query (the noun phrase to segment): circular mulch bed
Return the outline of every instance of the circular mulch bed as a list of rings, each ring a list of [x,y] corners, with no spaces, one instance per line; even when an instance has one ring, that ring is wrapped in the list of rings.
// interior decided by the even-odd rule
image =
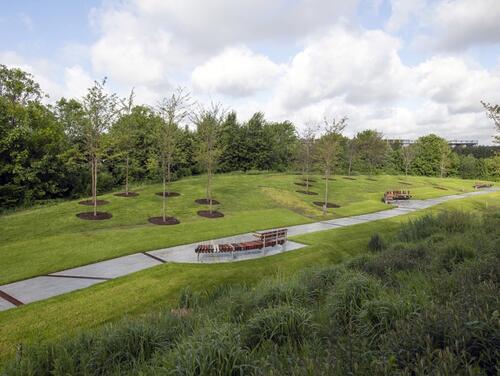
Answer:
[[[328,178],[329,181],[336,181],[336,179],[332,178]]]
[[[308,185],[305,183],[300,182],[296,182],[293,184],[300,186],[306,187]],[[309,186],[310,187],[313,185],[310,183]]]
[[[165,196],[168,197],[176,197],[180,196],[180,193],[176,192],[165,192]],[[158,193],[154,193],[157,195],[163,197],[163,192],[156,192]]]
[[[224,217],[224,214],[218,211],[213,211],[211,212],[207,210],[200,210],[202,211],[198,211],[197,214],[202,217],[209,218],[219,218]]]
[[[442,190],[449,190],[447,188],[438,186],[435,186],[434,188]]]
[[[95,216],[93,212],[82,212],[82,213],[75,214],[78,218],[86,220],[104,220],[112,218],[112,214],[107,212],[97,212]]]
[[[301,190],[297,190],[296,192],[308,195],[318,195],[318,193],[310,191],[309,192],[307,191]]]
[[[337,204],[328,202],[327,204],[327,208],[340,208],[341,206]],[[318,206],[323,207],[324,203],[325,202],[314,201],[313,204]]]
[[[311,183],[312,182],[313,183],[317,181],[314,179],[310,179],[302,178],[303,181],[309,181]]]
[[[123,197],[134,197],[139,195],[138,193],[134,192],[127,192],[129,193],[123,192],[118,193],[114,194],[114,196]]]
[[[80,205],[92,206],[94,205],[94,201],[92,200],[84,200],[79,202]],[[96,205],[99,206],[109,204],[109,201],[103,200],[96,200]]]
[[[378,180],[373,178],[368,178],[365,180],[376,181]]]
[[[356,178],[350,177],[343,177],[343,179],[350,180],[356,180]]]
[[[210,200],[206,199],[196,199],[195,202],[199,204],[205,205],[209,205],[210,204]],[[216,205],[220,204],[220,202],[214,199],[211,200],[212,205]]]
[[[164,222],[162,216],[158,217],[152,217],[148,218],[148,221],[153,224],[158,225],[175,225],[180,223],[180,221],[174,217],[166,217],[166,219]]]

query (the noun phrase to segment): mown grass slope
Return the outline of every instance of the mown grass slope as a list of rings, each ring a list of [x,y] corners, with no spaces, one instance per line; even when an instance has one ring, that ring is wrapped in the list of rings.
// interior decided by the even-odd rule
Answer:
[[[131,374],[151,375],[164,374],[397,374],[496,374],[498,370],[498,341],[499,209],[500,193],[452,202],[410,216],[327,231],[300,237],[314,245],[306,249],[269,258],[226,265],[197,265],[185,270],[186,279],[175,288],[170,281],[178,276],[172,265],[165,265],[83,291],[51,300],[62,312],[77,302],[102,297],[106,289],[125,285],[151,296],[140,282],[149,277],[161,279],[173,294],[165,294],[154,306],[162,309],[137,319],[130,318],[94,331],[86,331],[77,337],[67,336],[72,330],[61,331],[62,320],[51,332],[39,327],[39,333],[45,337],[65,337],[52,343],[25,347],[6,369],[8,375],[43,374]],[[25,312],[38,310],[49,315],[50,301],[26,307]],[[145,310],[144,306],[136,305],[136,313]],[[107,295],[114,304],[117,296]],[[80,324],[80,328],[88,328],[90,323]],[[272,271],[274,278],[265,278]],[[98,311],[103,302],[98,300]]]
[[[253,286],[265,277],[278,275],[285,279],[291,275],[307,267],[336,264],[367,252],[367,244],[372,234],[376,232],[389,236],[396,231],[401,223],[428,213],[441,211],[445,208],[454,208],[472,212],[498,207],[500,203],[500,192],[449,202],[427,210],[406,216],[301,236],[294,239],[311,246],[296,251],[266,258],[227,264],[196,265],[178,264],[166,264],[92,287],[0,313],[0,359],[4,360],[15,352],[19,342],[32,343],[38,340],[52,339],[81,330],[100,326],[104,323],[115,321],[126,315],[135,316],[166,307],[174,307],[182,290],[187,287],[196,292],[204,291],[209,292],[219,286],[242,283]]]
[[[140,196],[131,198],[116,197],[112,194],[102,195],[100,199],[109,200],[110,204],[99,207],[99,211],[107,211],[113,213],[113,218],[105,221],[85,221],[75,217],[76,213],[93,209],[78,204],[78,200],[66,202],[0,216],[0,285],[10,282],[128,254],[279,226],[287,226],[336,217],[347,216],[387,209],[389,207],[381,202],[382,193],[388,189],[409,188],[416,198],[422,199],[472,190],[473,181],[457,179],[443,179],[419,177],[378,176],[371,178],[356,175],[353,181],[336,175],[329,185],[329,201],[339,204],[340,208],[332,210],[328,216],[322,216],[321,209],[311,203],[323,199],[324,186],[320,176],[314,176],[315,182],[310,190],[320,193],[316,196],[308,196],[295,192],[304,188],[294,184],[300,181],[300,176],[279,174],[229,174],[217,176],[214,181],[214,197],[222,203],[217,208],[225,214],[224,218],[214,220],[199,217],[195,212],[206,207],[193,203],[195,199],[204,197],[206,179],[202,176],[183,179],[172,184],[170,190],[180,192],[181,196],[167,199],[168,214],[178,218],[182,224],[174,226],[156,226],[148,223],[147,218],[161,215],[161,197],[154,195],[161,190],[161,185],[148,185],[133,187]]]

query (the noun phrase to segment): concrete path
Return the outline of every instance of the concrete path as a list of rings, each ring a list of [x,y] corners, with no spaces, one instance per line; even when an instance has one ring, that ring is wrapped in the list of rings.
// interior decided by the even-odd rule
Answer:
[[[202,255],[199,261],[194,249],[200,242],[134,254],[96,263],[61,271],[0,286],[0,311],[63,294],[159,265],[166,262],[198,263],[233,262],[269,256],[302,248],[304,244],[288,241],[285,246],[272,247],[262,251],[239,252],[234,255],[229,254],[217,255]],[[500,188],[496,187],[477,191],[425,200],[397,201],[397,208],[366,214],[288,227],[289,237],[354,225],[399,216],[440,204],[447,201],[498,191]],[[251,233],[212,240],[215,243],[240,242],[255,239]]]

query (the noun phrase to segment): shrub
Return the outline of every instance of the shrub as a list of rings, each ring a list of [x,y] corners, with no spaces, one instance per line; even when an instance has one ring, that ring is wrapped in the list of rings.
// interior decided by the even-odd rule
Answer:
[[[326,267],[308,270],[302,273],[299,277],[299,283],[304,289],[308,301],[313,302],[318,300],[325,295],[345,272],[345,269],[339,266],[329,266],[331,267]]]
[[[266,341],[270,341],[276,344],[281,345],[285,343],[300,345],[311,332],[312,328],[312,318],[310,312],[300,307],[296,307],[289,305],[281,305],[283,306],[274,307],[262,310],[253,316],[248,322],[244,332],[245,344],[252,348]]]
[[[343,275],[339,280],[335,288],[327,297],[326,303],[328,315],[335,326],[342,331],[352,324],[352,321],[362,308],[363,303],[374,298],[379,294],[381,287],[377,280],[358,272],[351,272]]]
[[[216,324],[212,323],[200,332],[195,335],[186,338],[164,357],[163,362],[159,362],[156,366],[153,374],[196,375],[250,375],[254,373],[255,369],[250,359],[249,352],[241,347],[240,336],[240,331],[235,325],[229,324]]]
[[[276,280],[267,280],[259,284],[254,290],[255,292],[254,299],[256,307],[264,308],[283,304],[300,305],[305,303],[305,299],[306,297],[304,288],[294,278],[288,281]]]
[[[97,375],[108,374],[132,367],[136,363],[150,359],[158,350],[167,348],[172,345],[173,341],[190,330],[190,322],[168,314],[153,315],[140,320],[126,320],[117,324],[109,325],[99,331],[86,333],[54,343],[29,347],[25,349],[18,355],[18,359],[7,365],[5,374],[12,375]]]
[[[437,258],[437,267],[444,270],[451,271],[455,266],[455,265],[463,262],[467,259],[470,259],[474,257],[474,250],[469,246],[459,241],[455,241],[447,245],[440,249]]]
[[[376,233],[372,235],[370,240],[368,244],[368,249],[372,252],[381,252],[386,247],[383,239],[380,234]]]
[[[194,292],[188,287],[186,287],[181,290],[178,301],[178,307],[181,308],[189,309],[194,308],[200,303],[201,299],[201,298],[199,294]]]

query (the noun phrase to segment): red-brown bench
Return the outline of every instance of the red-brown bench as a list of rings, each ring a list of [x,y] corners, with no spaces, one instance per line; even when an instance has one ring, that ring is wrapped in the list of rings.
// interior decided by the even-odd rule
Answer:
[[[392,191],[388,191],[384,193],[384,202],[387,203],[391,203],[392,201],[399,200],[408,200],[412,197],[409,190],[394,190]]]
[[[493,186],[493,184],[487,183],[476,183],[473,187],[476,189],[485,188],[489,188]]]
[[[253,235],[259,239],[238,243],[208,244],[198,244],[194,251],[198,254],[198,259],[200,254],[205,254],[228,253],[261,249],[279,244],[284,244],[287,240],[287,229],[277,229],[279,230],[274,230],[263,232],[254,233]]]

